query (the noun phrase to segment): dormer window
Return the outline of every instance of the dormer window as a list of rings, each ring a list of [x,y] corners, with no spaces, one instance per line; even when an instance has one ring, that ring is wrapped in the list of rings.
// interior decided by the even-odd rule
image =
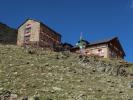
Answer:
[[[104,54],[104,53],[103,49],[98,49],[98,55],[103,56]]]
[[[30,33],[31,31],[31,27],[25,29],[25,33]]]

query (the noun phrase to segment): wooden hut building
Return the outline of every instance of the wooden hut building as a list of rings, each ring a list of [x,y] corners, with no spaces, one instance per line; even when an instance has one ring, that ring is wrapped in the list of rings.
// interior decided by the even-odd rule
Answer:
[[[113,37],[113,38],[103,40],[90,43],[85,47],[84,54],[88,56],[90,55],[94,55],[99,56],[105,58],[119,58],[124,59],[125,55],[125,53],[119,40],[117,37]],[[74,52],[79,53],[80,51],[79,52],[79,47],[75,47],[71,50]]]

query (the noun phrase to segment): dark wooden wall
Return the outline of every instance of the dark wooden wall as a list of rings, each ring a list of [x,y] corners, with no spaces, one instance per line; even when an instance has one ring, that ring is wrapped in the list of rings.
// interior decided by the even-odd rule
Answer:
[[[41,47],[45,47],[52,48],[56,45],[60,44],[61,42],[61,36],[55,33],[46,27],[42,25],[40,27],[40,37],[39,44]]]
[[[109,45],[109,50],[116,53],[118,55],[115,55],[119,58],[124,58],[124,56],[123,51],[122,51],[120,46],[118,42],[115,40],[114,40],[110,42]]]

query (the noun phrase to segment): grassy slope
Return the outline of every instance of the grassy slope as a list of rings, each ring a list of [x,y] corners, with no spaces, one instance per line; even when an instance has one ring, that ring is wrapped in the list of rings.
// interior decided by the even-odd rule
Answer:
[[[39,50],[34,54],[29,54],[25,49],[21,48],[11,45],[0,45],[0,93],[4,90],[9,90],[13,92],[13,93],[17,93],[20,96],[32,96],[38,93],[40,95],[41,99],[42,100],[96,100],[94,99],[103,100],[127,100],[131,98],[133,98],[133,89],[128,88],[128,83],[132,81],[133,81],[133,78],[117,76],[109,75],[105,73],[99,72],[93,72],[92,69],[91,65],[85,64],[82,63],[77,55],[73,54],[69,57],[64,56],[60,53],[58,53],[47,51],[43,51]],[[127,69],[132,72],[133,70],[131,66]],[[109,62],[111,61],[106,61]]]

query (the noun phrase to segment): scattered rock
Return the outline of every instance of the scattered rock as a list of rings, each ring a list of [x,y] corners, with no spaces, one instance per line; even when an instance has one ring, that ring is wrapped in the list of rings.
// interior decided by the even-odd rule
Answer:
[[[36,96],[35,95],[34,100],[40,100],[38,96]]]
[[[128,87],[131,88],[133,88],[133,82],[129,82],[131,83],[128,83]]]
[[[44,66],[49,66],[49,63],[45,63]]]
[[[120,94],[124,92],[123,91],[119,91]]]
[[[26,62],[26,64],[30,64],[30,62]]]
[[[1,86],[0,91],[3,91],[5,89],[2,87]]]
[[[62,89],[58,87],[53,87],[53,90],[57,91],[61,91]]]
[[[55,99],[50,98],[46,98],[46,100],[53,100]]]
[[[18,97],[17,94],[11,94],[10,99],[11,100],[17,100]]]
[[[28,99],[27,95],[26,97],[23,97],[22,100],[28,100]]]

